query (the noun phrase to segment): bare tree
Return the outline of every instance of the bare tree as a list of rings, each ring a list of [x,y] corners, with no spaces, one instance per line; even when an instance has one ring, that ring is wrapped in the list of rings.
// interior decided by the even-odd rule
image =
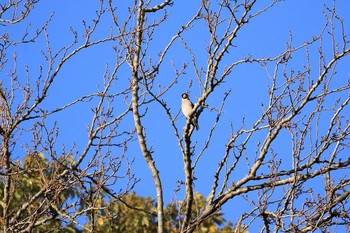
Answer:
[[[184,196],[176,203],[178,211],[178,232],[195,232],[202,223],[216,214],[230,201],[238,200],[250,206],[250,210],[236,208],[236,232],[257,228],[262,232],[326,232],[335,229],[349,230],[349,144],[349,77],[336,72],[348,60],[350,49],[346,33],[347,23],[337,14],[336,1],[324,7],[325,23],[319,33],[305,42],[295,45],[292,32],[284,50],[261,58],[248,52],[243,55],[229,56],[239,49],[238,39],[241,33],[282,2],[249,0],[235,1],[200,1],[194,15],[184,24],[172,25],[176,30],[172,35],[158,40],[157,36],[171,19],[170,9],[176,9],[176,2],[169,0],[159,2],[136,0],[124,8],[116,0],[100,1],[95,18],[82,24],[82,30],[70,28],[73,39],[70,44],[55,51],[51,47],[47,26],[52,17],[33,34],[26,30],[20,40],[12,40],[6,32],[2,35],[0,72],[7,73],[7,81],[1,84],[1,141],[4,187],[2,198],[2,228],[4,232],[28,232],[53,220],[66,221],[90,232],[96,231],[99,211],[108,209],[108,204],[101,204],[104,196],[108,197],[111,204],[118,201],[135,210],[157,216],[158,232],[165,232],[165,218],[170,214],[165,211],[164,190],[162,183],[166,182],[155,155],[160,155],[147,135],[155,129],[145,123],[151,118],[148,109],[162,108],[158,115],[167,118],[173,132],[168,138],[177,142],[183,163],[183,180],[176,191],[183,190]],[[103,76],[103,86],[97,92],[82,96],[60,107],[49,109],[43,104],[63,67],[82,51],[98,45],[111,46],[116,58],[111,70],[108,64]],[[261,102],[261,114],[252,120],[242,117],[239,127],[233,119],[223,120],[228,103],[232,98],[232,89],[227,83],[242,66],[263,70],[268,78],[266,92]],[[60,134],[55,123],[50,128],[47,119],[78,104],[92,106],[92,117],[87,132],[87,140],[84,145],[59,152],[56,140]],[[153,179],[157,206],[153,214],[123,199],[123,195],[129,192],[138,181],[131,171],[132,162],[127,155],[133,140],[136,140]],[[34,77],[26,66],[25,77],[17,75],[16,53],[11,59],[6,52],[11,46],[36,42],[41,37],[45,38],[47,48],[41,52],[47,63],[47,69],[41,68],[38,77]],[[204,207],[199,210],[195,208],[196,175],[207,154],[213,153],[213,143],[217,139],[224,146],[214,154],[219,159],[211,175],[213,182],[206,182],[211,188]],[[193,112],[184,125],[179,122],[179,106],[172,106],[173,90],[191,68],[194,76],[180,92],[196,89],[200,93],[194,104]],[[0,18],[3,28],[24,20],[38,1],[18,1],[1,6]],[[40,177],[39,188],[12,212],[11,208],[19,175]],[[33,157],[37,166],[24,166],[16,161],[15,153],[20,147]],[[111,16],[110,34],[102,39],[95,35],[105,15]],[[206,122],[208,129],[199,131],[202,143],[196,140],[192,123],[193,116]],[[191,32],[207,38],[201,54],[196,50]],[[31,143],[19,146],[17,142],[26,131],[32,134]],[[221,126],[232,131],[225,139],[218,133]],[[162,71],[173,68],[173,73],[164,81]],[[123,127],[123,122],[133,118],[133,129]],[[173,52],[180,49],[186,51],[187,57],[176,56]],[[90,224],[84,225],[77,219],[81,216],[87,216]],[[211,96],[221,96],[221,101],[211,102]],[[44,154],[48,156],[48,162],[40,162]],[[111,213],[110,218],[118,218],[118,213]],[[73,193],[80,198],[69,197],[69,192]],[[71,200],[61,201],[63,194]],[[118,188],[121,184],[125,185],[123,189]]]
[[[103,85],[97,92],[82,96],[71,102],[53,109],[49,109],[43,104],[62,69],[71,59],[91,47],[114,40],[121,35],[111,34],[102,38],[92,38],[98,29],[101,17],[106,13],[102,0],[96,14],[95,18],[88,22],[83,22],[81,29],[70,28],[73,40],[63,47],[56,50],[50,44],[48,25],[52,19],[52,15],[42,27],[33,31],[28,27],[19,40],[5,31],[1,37],[1,70],[3,77],[0,90],[1,100],[1,159],[2,169],[1,173],[4,183],[2,195],[2,213],[1,224],[3,232],[31,232],[43,225],[52,224],[55,229],[55,221],[60,222],[59,227],[64,227],[64,222],[68,221],[90,232],[94,232],[97,209],[106,208],[100,205],[101,195],[106,195],[116,200],[132,189],[137,181],[130,170],[132,162],[125,159],[125,153],[128,143],[133,140],[134,130],[119,130],[119,126],[131,110],[131,104],[120,105],[119,109],[113,108],[113,104],[116,99],[123,100],[125,95],[132,92],[128,89],[111,93],[110,89],[116,80],[116,73],[119,65],[124,63],[125,59],[117,54],[116,64],[112,71],[106,70],[103,76]],[[71,148],[55,144],[60,133],[55,121],[52,126],[47,122],[47,118],[60,112],[65,111],[75,105],[93,102],[91,123],[87,128],[87,141],[78,150],[75,145]],[[31,72],[29,67],[25,66],[25,76],[18,72],[16,52],[11,59],[7,53],[14,46],[24,46],[29,43],[36,43],[39,38],[44,38],[46,42],[43,46],[41,53],[46,62],[40,68],[40,73],[36,76]],[[1,22],[3,28],[9,27],[13,24],[19,23],[29,15],[37,1],[9,1],[1,7]],[[23,164],[16,161],[18,151],[25,151],[28,156],[27,163]],[[93,224],[85,226],[76,219],[81,216],[87,216]],[[125,180],[123,189],[116,191],[110,187],[121,180]],[[24,187],[19,181],[21,176],[34,180]],[[22,135],[32,138],[28,140],[21,140]],[[66,197],[70,199],[67,203]]]
[[[344,29],[344,22],[337,14],[335,7],[325,7],[326,24],[320,34],[300,45],[293,46],[292,35],[285,50],[274,56],[258,58],[249,55],[236,61],[229,61],[225,58],[234,48],[233,44],[239,32],[259,16],[267,13],[278,1],[274,1],[264,7],[257,8],[257,1],[222,1],[218,3],[203,1],[195,16],[171,38],[155,64],[145,64],[153,33],[164,18],[156,23],[147,24],[146,16],[168,5],[168,0],[153,8],[141,1],[133,9],[137,23],[135,35],[124,44],[125,48],[132,41],[136,41],[135,46],[127,54],[134,59],[130,61],[132,70],[134,93],[142,86],[143,95],[149,95],[163,107],[172,125],[183,156],[185,178],[185,193],[181,232],[192,232],[207,218],[221,209],[223,205],[233,198],[256,192],[257,198],[245,197],[248,202],[255,206],[251,212],[241,214],[240,223],[249,226],[260,218],[263,225],[262,231],[304,232],[325,229],[330,225],[348,225],[347,204],[349,193],[346,189],[349,183],[347,175],[339,179],[335,179],[332,171],[341,171],[349,166],[349,159],[347,155],[349,129],[345,112],[349,101],[349,82],[345,82],[341,85],[332,85],[336,77],[336,64],[350,53]],[[215,173],[212,188],[206,207],[194,217],[192,209],[196,166],[209,145],[221,116],[230,90],[224,96],[221,106],[206,106],[206,101],[213,92],[229,78],[232,71],[244,64],[258,64],[265,68],[270,81],[267,91],[269,101],[262,104],[262,115],[249,127],[244,121],[239,130],[233,131]],[[193,129],[188,118],[182,137],[178,127],[175,123],[177,115],[167,105],[160,92],[155,89],[157,86],[156,75],[165,55],[175,40],[180,40],[192,58],[191,63],[197,77],[201,94],[195,104],[193,113],[200,117],[210,107],[218,109],[218,113],[208,134],[206,142],[200,152],[194,153],[196,146],[191,140]],[[200,66],[197,55],[183,36],[198,21],[206,25],[210,41],[207,47],[207,67]],[[161,227],[162,209],[160,179],[154,165],[156,161],[152,159],[146,145],[145,129],[139,122],[140,115],[134,106],[134,118],[138,127],[140,145],[147,162],[150,166],[156,185],[158,201],[158,219]],[[292,152],[283,151],[284,155],[288,154],[293,162],[292,167],[282,169],[280,156],[275,151],[273,144],[285,139],[281,132],[290,133]],[[293,54],[305,51],[306,63],[302,69],[296,70],[291,66]],[[326,192],[321,196],[316,195],[310,182],[323,179]],[[317,42],[321,42],[318,47],[319,67],[315,70],[310,50]],[[246,175],[237,180],[235,174],[242,163],[247,165]],[[254,147],[254,142],[257,149],[254,157],[247,154],[247,147]],[[328,38],[332,43],[330,56],[328,53],[329,47],[322,42]],[[325,120],[329,125],[326,131],[320,126]],[[260,139],[256,143],[254,135],[260,135]],[[332,115],[323,119],[324,114]],[[335,27],[342,28],[338,32]],[[302,208],[295,208],[301,204]]]

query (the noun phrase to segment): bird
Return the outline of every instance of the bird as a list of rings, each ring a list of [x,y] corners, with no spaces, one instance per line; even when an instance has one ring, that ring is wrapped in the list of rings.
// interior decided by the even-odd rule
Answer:
[[[188,97],[188,95],[187,93],[183,93],[182,96],[182,104],[181,108],[184,115],[187,119],[189,118],[190,114],[192,111],[194,106],[193,104]],[[192,121],[191,119],[191,124],[197,129],[195,130],[199,130],[199,128],[197,120],[196,114],[193,114]]]

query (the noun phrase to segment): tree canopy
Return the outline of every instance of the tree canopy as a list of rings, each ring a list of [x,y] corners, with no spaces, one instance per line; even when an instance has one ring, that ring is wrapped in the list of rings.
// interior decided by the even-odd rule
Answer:
[[[348,39],[350,20],[345,0],[319,2],[263,0],[205,0],[193,1],[151,0],[120,1],[116,0],[72,1],[9,0],[0,3],[0,85],[1,184],[0,226],[2,232],[155,232],[161,233],[224,232],[344,232],[349,230],[349,142],[350,126],[349,121],[350,81],[349,76],[350,48]],[[181,113],[181,97],[184,92],[189,96],[191,112]],[[194,118],[199,122],[198,130],[193,126]]]

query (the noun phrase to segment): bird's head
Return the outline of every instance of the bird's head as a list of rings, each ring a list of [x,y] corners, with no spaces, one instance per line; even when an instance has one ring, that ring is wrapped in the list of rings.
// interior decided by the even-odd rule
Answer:
[[[182,95],[182,99],[187,99],[188,98],[188,94],[187,93],[183,93]]]

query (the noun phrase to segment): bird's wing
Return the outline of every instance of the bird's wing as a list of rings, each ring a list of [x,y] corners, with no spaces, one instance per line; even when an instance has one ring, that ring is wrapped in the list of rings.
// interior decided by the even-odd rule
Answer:
[[[191,101],[189,101],[192,109],[193,109],[194,105]]]

